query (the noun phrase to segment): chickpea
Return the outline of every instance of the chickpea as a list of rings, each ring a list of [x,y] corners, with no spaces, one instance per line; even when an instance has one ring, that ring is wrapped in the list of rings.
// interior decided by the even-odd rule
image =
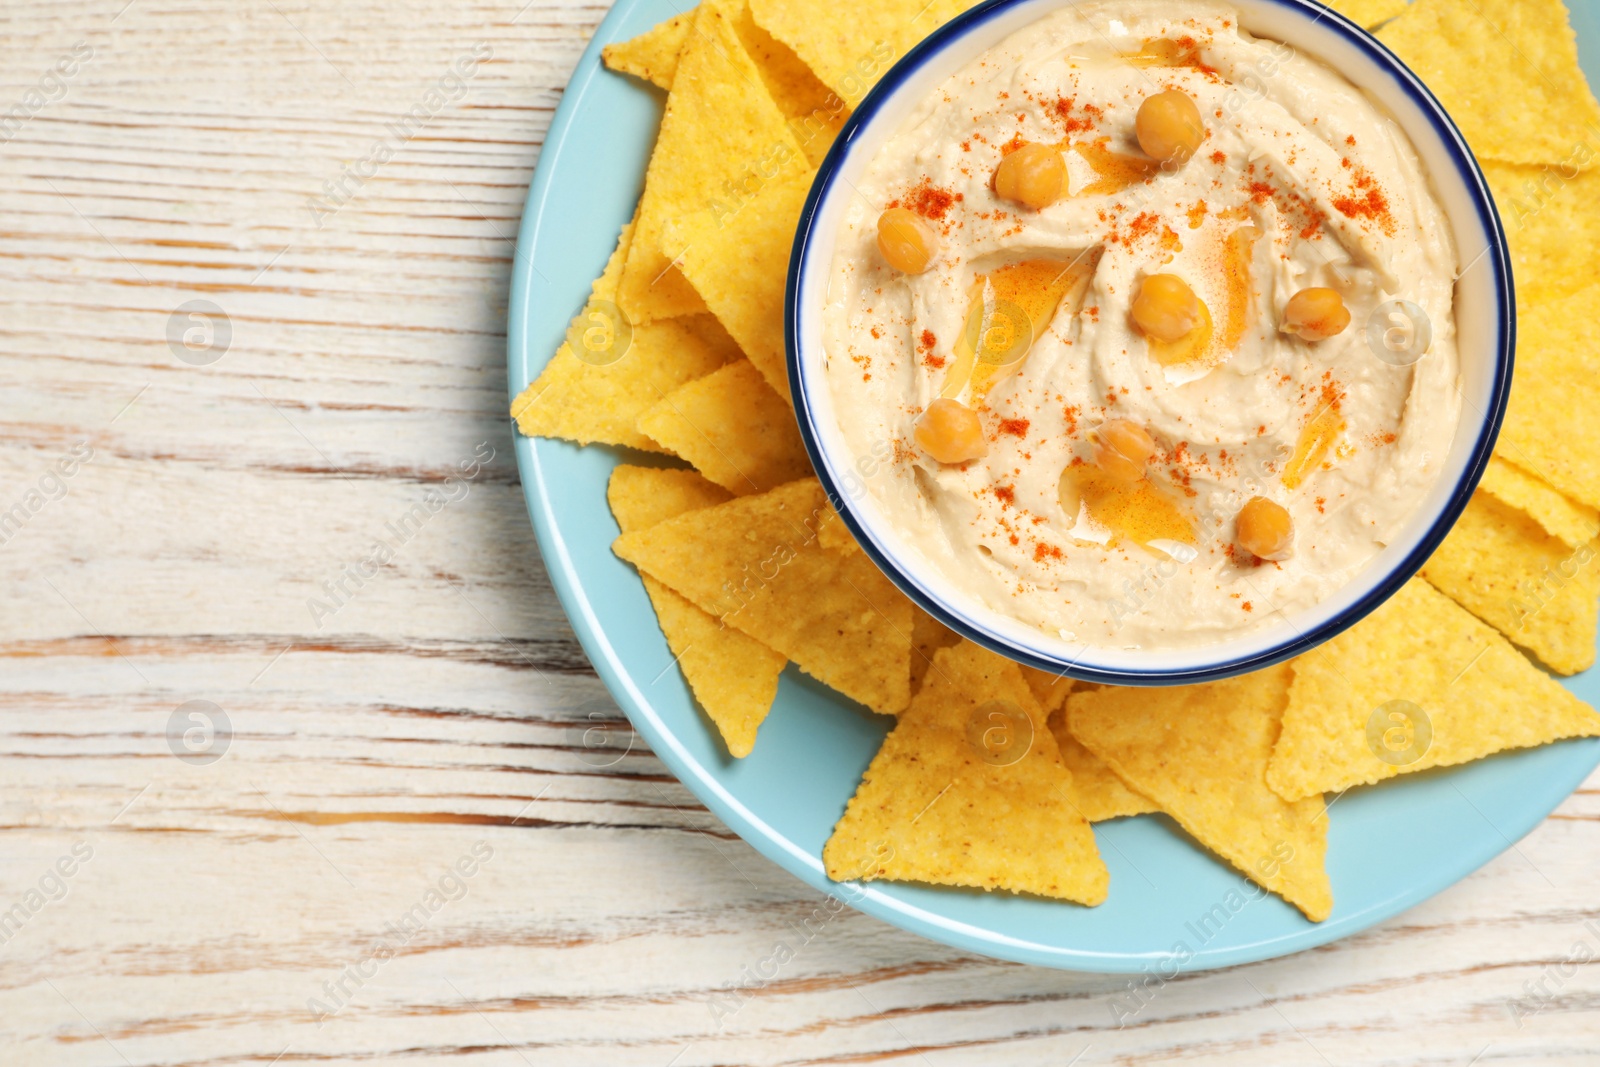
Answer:
[[[1297,336],[1309,342],[1324,340],[1340,334],[1349,326],[1352,318],[1339,293],[1335,289],[1314,287],[1300,290],[1287,303],[1284,312],[1283,332]]]
[[[975,412],[954,400],[942,398],[933,401],[918,420],[914,432],[915,441],[924,451],[941,464],[956,465],[980,458],[987,454],[987,445],[979,417]]]
[[[933,227],[915,212],[905,208],[890,208],[881,215],[878,224],[878,247],[885,260],[895,269],[906,274],[921,274],[930,267],[938,251],[938,237]]]
[[[1169,343],[1181,340],[1200,325],[1202,317],[1200,301],[1188,284],[1175,275],[1158,274],[1147,277],[1141,284],[1131,309],[1134,322],[1145,335]]]
[[[1149,462],[1156,452],[1156,445],[1147,431],[1137,424],[1128,420],[1119,419],[1109,421],[1100,427],[1096,436],[1095,462],[1101,470],[1118,482],[1131,485],[1143,479]]]
[[[1205,129],[1197,106],[1191,97],[1179,90],[1171,90],[1147,98],[1141,105],[1136,117],[1135,130],[1141,149],[1151,157],[1165,163],[1185,164],[1199,148],[1205,137]]]
[[[1255,497],[1244,506],[1237,519],[1238,541],[1241,546],[1261,559],[1269,561],[1285,561],[1293,556],[1293,527],[1289,512],[1279,504],[1262,497]]]
[[[1028,143],[1008,154],[1000,163],[994,175],[995,193],[1002,198],[1038,211],[1058,200],[1067,192],[1067,169],[1060,152],[1052,146],[1038,143]]]

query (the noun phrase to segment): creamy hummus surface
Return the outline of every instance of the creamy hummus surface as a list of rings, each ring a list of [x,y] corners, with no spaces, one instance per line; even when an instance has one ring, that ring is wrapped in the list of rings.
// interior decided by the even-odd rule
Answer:
[[[829,390],[867,492],[923,564],[995,611],[1077,644],[1118,649],[1193,647],[1231,638],[1314,605],[1350,581],[1400,532],[1438,477],[1460,420],[1454,298],[1458,261],[1448,225],[1415,152],[1397,125],[1342,76],[1279,42],[1251,37],[1228,6],[1180,0],[1120,0],[1069,7],[1015,34],[946,81],[879,151],[856,186],[831,267],[823,319]],[[1174,91],[1189,97],[1199,118],[1198,146],[1160,163],[1142,148],[1144,101]],[[1053,148],[1065,166],[1064,190],[1043,207],[1018,200],[1016,174],[996,176],[1003,159],[1033,144]],[[913,214],[932,255],[924,269],[895,267],[879,236],[892,208]],[[1146,296],[1188,300],[1190,333],[1158,338],[1133,305],[1153,275],[1164,275],[1176,298],[1153,283]],[[918,429],[953,413],[939,434],[975,415],[976,452],[936,459]],[[1350,317],[1310,325],[1303,308],[1332,301]],[[1302,291],[1320,289],[1323,303],[1290,308]]]

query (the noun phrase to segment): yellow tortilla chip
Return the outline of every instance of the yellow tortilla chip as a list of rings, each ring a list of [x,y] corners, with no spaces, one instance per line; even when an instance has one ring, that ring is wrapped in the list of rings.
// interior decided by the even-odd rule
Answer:
[[[1500,212],[1510,247],[1519,304],[1524,306],[1569,295],[1591,283],[1600,271],[1600,169],[1578,170],[1577,165],[1600,157],[1600,146],[1593,151],[1576,149],[1572,163],[1545,167],[1512,165],[1488,160],[1481,163]]]
[[[771,35],[755,21],[749,3],[743,1],[711,0],[722,7],[753,60],[772,99],[786,119],[812,167],[819,166],[848,115],[850,109],[841,98],[827,88],[791,48]]]
[[[1070,732],[1137,792],[1149,798],[1201,843],[1263,887],[1282,896],[1316,923],[1328,918],[1334,904],[1325,865],[1327,822],[1322,798],[1315,796],[1290,803],[1269,789],[1266,770],[1281,728],[1292,670],[1281,665],[1249,676],[1203,685],[1158,689],[1106,688],[1073,695],[1067,709]]]
[[[884,0],[864,4],[843,0],[750,0],[755,21],[792,49],[820,78],[852,108],[856,107],[875,83],[896,61],[941,25],[979,0]]]
[[[620,303],[636,323],[687,314],[705,307],[682,273],[686,258],[697,253],[690,237],[681,241],[664,232],[668,221],[699,222],[714,232],[726,227],[726,220],[743,214],[762,189],[810,171],[803,152],[763,84],[760,74],[725,13],[713,4],[701,4],[678,65],[655,150],[649,164],[636,234],[623,272]],[[742,345],[750,343],[730,328]]]
[[[1418,74],[1452,114],[1477,156],[1504,162],[1536,165],[1572,163],[1574,150],[1600,136],[1600,108],[1578,63],[1576,40],[1563,0],[1415,0],[1407,10],[1378,32],[1377,37]]]
[[[584,444],[601,443],[659,452],[668,450],[636,429],[639,416],[664,396],[688,382],[709,374],[740,354],[724,329],[711,316],[701,315],[643,325],[632,325],[616,304],[618,285],[636,226],[628,224],[603,274],[594,284],[589,301],[569,327],[568,338],[538,377],[513,403],[511,413],[524,435],[566,438]]]
[[[1549,534],[1574,549],[1600,536],[1600,512],[1571,500],[1546,482],[1503,457],[1494,456],[1479,487],[1501,502],[1527,513]]]
[[[728,18],[758,70],[765,87],[787,122],[813,168],[820,165],[850,111],[844,101],[826,87],[792,50],[755,23],[747,3],[713,0]],[[671,91],[680,54],[696,14],[692,11],[676,17],[627,42],[606,46],[602,54],[608,67],[639,77]]]
[[[821,682],[876,711],[896,715],[910,700],[909,671],[913,606],[863,554],[843,556],[825,550],[815,536],[826,502],[820,483],[808,478],[759,496],[739,498],[721,506],[681,516],[646,530],[622,534],[613,547],[617,554],[710,613],[780,653]]]
[[[1066,801],[1071,782],[1043,718],[1016,665],[969,642],[939,652],[924,686],[879,750],[822,853],[829,877],[841,881],[881,879],[1006,890],[1095,905],[1106,899],[1109,878],[1088,822]]]
[[[1421,572],[1423,578],[1558,673],[1571,676],[1594,665],[1600,586],[1600,566],[1593,543],[1574,548],[1549,535],[1531,516],[1480,490],[1473,498],[1458,524]]]
[[[667,395],[639,418],[638,430],[688,461],[710,480],[738,495],[757,494],[809,475],[813,472],[790,406],[775,393],[747,360],[736,361]]]
[[[717,506],[732,500],[732,494],[693,471],[620,465],[612,473],[608,486],[608,503],[622,533],[646,529],[686,513]]]
[[[1408,0],[1332,0],[1327,5],[1364,28],[1373,29],[1405,12],[1408,6]]]
[[[1063,707],[1075,686],[1074,680],[1054,673],[1042,671],[1028,667],[1022,667],[1023,674],[1036,699],[1047,714],[1052,714]]]
[[[913,693],[919,691],[938,651],[958,645],[963,639],[925,611],[913,605],[912,649],[911,660],[911,686]]]
[[[1508,412],[1497,449],[1568,496],[1591,507],[1600,507],[1600,422],[1592,413],[1600,409],[1600,287],[1599,283],[1559,301],[1531,304],[1520,315],[1516,368]]]
[[[1071,734],[1063,700],[1063,708],[1050,717],[1049,724],[1063,762],[1073,777],[1070,795],[1073,806],[1092,823],[1160,811],[1155,803],[1133,790],[1102,760],[1087,749]]]
[[[860,552],[860,546],[838,514],[837,510],[830,505],[818,531],[819,540],[827,550],[843,553]]]
[[[627,41],[606,45],[602,50],[602,58],[607,68],[631,75],[652,83],[665,90],[671,90],[681,52],[691,30],[696,11],[692,10],[667,20],[648,31]]]
[[[811,172],[787,172],[774,179],[750,186],[754,191],[749,200],[729,200],[725,215],[703,213],[671,219],[665,224],[666,241],[684,249],[679,269],[774,390],[788,400],[789,386],[785,349],[784,306],[789,258],[803,205],[810,188]]]
[[[1600,734],[1600,716],[1527,660],[1499,634],[1418,578],[1361,624],[1294,662],[1295,676],[1282,732],[1268,769],[1268,782],[1279,795],[1292,800],[1377,782],[1402,774],[1468,762],[1508,749],[1531,747],[1566,738]]]
[[[697,701],[718,730],[731,755],[740,759],[751,753],[758,730],[772,706],[786,659],[742,632],[729,628],[650,576],[643,575],[643,582],[671,651]],[[691,471],[651,469],[624,465],[612,472],[607,498],[623,532],[644,529],[682,514],[727,502],[730,494]]]

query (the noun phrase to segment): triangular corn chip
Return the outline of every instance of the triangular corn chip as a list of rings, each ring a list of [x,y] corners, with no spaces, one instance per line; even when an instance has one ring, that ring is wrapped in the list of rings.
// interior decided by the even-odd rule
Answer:
[[[1281,895],[1314,922],[1328,918],[1333,902],[1325,864],[1327,822],[1320,796],[1289,804],[1267,787],[1266,771],[1280,727],[1289,690],[1290,668],[1281,666],[1244,677],[1204,685],[1155,689],[1106,688],[1074,695],[1067,704],[1070,732],[1137,792],[1149,798],[1199,841],[1263,887]]]
[[[584,444],[601,443],[659,452],[668,450],[637,430],[638,416],[680,386],[709,374],[740,355],[736,346],[713,317],[702,315],[639,326],[631,324],[615,303],[623,267],[636,225],[627,224],[602,276],[594,283],[589,301],[568,328],[568,337],[535,381],[514,401],[510,412],[524,435],[566,438]]]
[[[727,226],[766,186],[805,175],[809,169],[803,152],[764,85],[754,63],[724,12],[713,4],[701,4],[675,74],[656,148],[649,164],[636,234],[623,272],[620,303],[637,324],[685,314],[705,307],[681,273],[682,262],[697,250],[665,233],[667,221],[698,222],[714,231]]]
[[[1063,708],[1049,718],[1050,728],[1064,764],[1072,775],[1071,800],[1074,807],[1092,823],[1160,811],[1159,807],[1147,798],[1131,789],[1106,763],[1087,749],[1070,732],[1063,700]]]
[[[1573,165],[1533,166],[1506,164],[1487,159],[1482,165],[1502,218],[1510,248],[1519,304],[1524,306],[1564,297],[1592,283],[1600,271],[1600,167],[1581,171]],[[1600,130],[1596,130],[1593,158],[1600,159]]]
[[[1408,0],[1332,0],[1327,5],[1364,28],[1371,29],[1389,21],[1404,12],[1408,6]]]
[[[678,267],[772,388],[787,400],[789,385],[785,348],[784,306],[788,265],[800,214],[811,184],[810,171],[792,172],[760,185],[748,201],[731,204],[723,217],[704,213],[668,220],[665,240],[684,250]]]
[[[908,704],[913,606],[863,554],[841,555],[824,550],[815,536],[827,502],[820,484],[809,478],[758,496],[746,497],[619,537],[614,547],[617,554],[710,613],[780,653],[818,680],[876,711],[895,715]]]
[[[851,553],[860,551],[860,546],[834,508],[830,506],[818,530],[819,539],[824,548],[834,552]]]
[[[926,675],[931,668],[936,654],[940,649],[954,647],[962,641],[961,637],[919,607],[913,606],[913,645],[911,659],[911,685],[913,693],[920,690]]]
[[[646,32],[626,41],[607,45],[602,50],[602,58],[608,68],[648,81],[665,90],[671,89],[682,49],[691,31],[697,10],[691,10],[663,22]]]
[[[849,113],[847,104],[826,86],[791,48],[771,35],[754,20],[749,3],[743,0],[711,0],[723,8],[752,58],[772,99],[786,119],[812,167],[819,166]]]
[[[1576,40],[1563,0],[1415,0],[1407,10],[1378,32],[1377,36],[1420,76],[1456,119],[1476,155],[1505,162],[1538,165],[1572,163],[1574,147],[1600,136],[1600,108],[1578,63]],[[1592,154],[1581,166],[1593,166],[1600,158]]]
[[[667,395],[639,418],[638,431],[693,464],[706,478],[739,496],[762,492],[812,474],[812,468],[799,434],[793,410],[770,387],[748,360],[738,360]]]
[[[1109,879],[1089,824],[1067,800],[1071,782],[1043,718],[1016,665],[970,642],[938,652],[925,684],[881,747],[822,853],[829,877],[841,881],[881,879],[1008,890],[1095,905],[1106,899]]]
[[[608,485],[608,503],[623,533],[646,529],[692,511],[697,511],[727,503],[733,495],[693,471],[620,465],[613,472]]]
[[[1473,498],[1458,524],[1421,572],[1423,578],[1559,674],[1576,674],[1594,665],[1600,589],[1600,566],[1595,565],[1596,547],[1588,542],[1575,549],[1549,534],[1533,517],[1480,490]]]
[[[1504,750],[1537,746],[1565,738],[1600,735],[1600,716],[1528,661],[1499,634],[1418,578],[1361,624],[1298,660],[1283,729],[1268,770],[1268,781],[1280,796],[1293,800],[1385,780],[1401,774],[1469,762]]]
[[[1031,690],[1047,715],[1052,714],[1062,708],[1075,687],[1074,680],[1058,674],[1023,666],[1022,670]]]
[[[786,118],[795,137],[813,167],[821,164],[850,111],[844,101],[826,87],[793,51],[754,22],[748,3],[713,0],[728,18],[753,61],[775,105]],[[688,39],[696,13],[692,11],[675,17],[630,41],[606,46],[602,53],[607,67],[634,75],[671,91],[682,47]]]
[[[1503,503],[1527,513],[1548,533],[1573,549],[1600,537],[1600,511],[1571,500],[1546,482],[1509,460],[1495,455],[1487,469],[1480,488]]]
[[[879,0],[866,4],[840,0],[750,0],[756,22],[789,47],[835,92],[852,108],[858,105],[877,80],[916,44],[954,16],[976,4],[979,0]]]
[[[1600,507],[1600,422],[1592,414],[1600,408],[1600,283],[1561,300],[1524,307],[1520,320],[1517,362],[1508,412],[1497,450],[1575,500],[1592,507]]]
[[[674,658],[700,705],[717,728],[732,756],[742,759],[752,751],[758,730],[771,708],[786,659],[744,633],[726,626],[647,574],[642,579]],[[726,502],[730,495],[691,471],[651,469],[624,465],[612,472],[607,498],[623,532],[648,528],[679,515]]]

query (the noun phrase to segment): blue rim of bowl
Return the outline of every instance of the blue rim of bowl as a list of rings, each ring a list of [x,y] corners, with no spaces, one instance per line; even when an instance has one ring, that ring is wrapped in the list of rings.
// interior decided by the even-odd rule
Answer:
[[[1467,469],[1452,496],[1416,549],[1349,608],[1318,626],[1262,650],[1193,669],[1106,669],[1058,661],[1003,640],[957,613],[927,591],[870,536],[836,483],[820,442],[801,367],[798,342],[801,289],[817,215],[857,137],[904,81],[955,39],[1010,8],[1035,0],[989,0],[938,28],[885,73],[846,122],[820,168],[801,213],[790,260],[785,301],[785,340],[790,386],[805,448],[829,499],[867,555],[917,605],[963,637],[1001,655],[1045,671],[1092,683],[1128,686],[1170,686],[1214,681],[1258,671],[1308,652],[1351,628],[1387,601],[1419,572],[1461,517],[1487,467],[1504,418],[1509,397],[1517,334],[1514,281],[1504,227],[1484,174],[1454,120],[1422,81],[1389,49],[1351,20],[1311,0],[1264,0],[1311,17],[1313,23],[1324,22],[1376,62],[1425,113],[1469,189],[1490,246],[1486,251],[1504,300],[1498,311],[1498,351],[1491,403]]]

